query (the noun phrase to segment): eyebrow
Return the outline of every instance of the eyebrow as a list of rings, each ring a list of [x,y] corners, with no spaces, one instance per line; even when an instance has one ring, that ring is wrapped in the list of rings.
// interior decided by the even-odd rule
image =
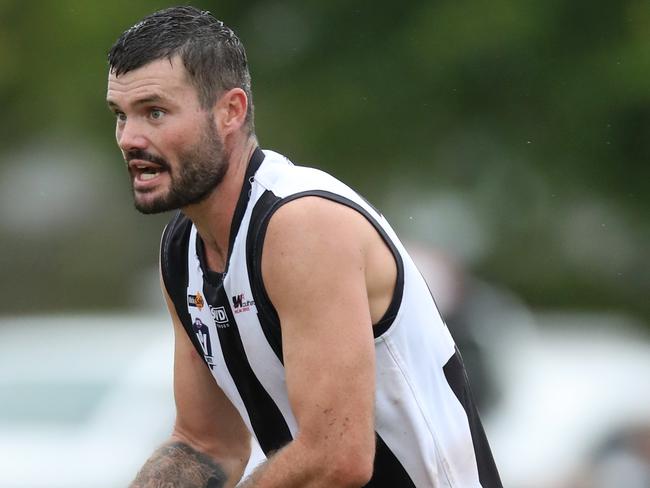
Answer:
[[[132,106],[137,106],[160,102],[164,100],[163,96],[156,94],[155,94],[139,99],[133,102]],[[112,100],[108,99],[107,102],[108,106],[112,109],[118,109],[120,108],[118,104]]]

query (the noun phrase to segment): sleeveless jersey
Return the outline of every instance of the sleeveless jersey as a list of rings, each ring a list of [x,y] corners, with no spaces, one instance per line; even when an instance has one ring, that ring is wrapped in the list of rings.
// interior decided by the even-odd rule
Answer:
[[[500,488],[501,482],[471,395],[463,363],[452,338],[437,309],[427,285],[393,230],[381,214],[349,187],[322,171],[293,165],[288,159],[274,152],[257,149],[251,159],[231,227],[228,260],[223,274],[210,271],[206,264],[203,244],[191,222],[179,211],[164,230],[161,246],[161,266],[164,283],[186,332],[219,386],[237,409],[267,456],[289,443],[297,434],[298,427],[287,395],[279,318],[265,291],[261,277],[261,253],[266,230],[272,214],[285,203],[306,196],[316,196],[332,200],[358,211],[371,223],[393,253],[398,275],[395,292],[386,314],[374,327],[376,362],[376,452],[373,476],[367,487],[406,488],[411,487]]]

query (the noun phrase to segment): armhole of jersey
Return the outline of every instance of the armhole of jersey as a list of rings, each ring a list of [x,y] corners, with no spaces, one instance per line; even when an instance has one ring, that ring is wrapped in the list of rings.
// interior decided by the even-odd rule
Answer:
[[[163,232],[160,251],[160,263],[163,285],[171,299],[177,314],[187,334],[200,357],[205,361],[203,351],[192,329],[191,318],[187,310],[187,289],[188,277],[187,260],[189,240],[189,233],[191,226],[189,219],[184,218],[182,213],[178,212],[170,221]]]
[[[282,361],[280,322],[278,315],[266,292],[261,273],[261,258],[266,231],[272,215],[283,205],[297,199],[310,196],[315,196],[327,199],[339,203],[355,210],[364,216],[381,236],[393,255],[397,269],[397,277],[395,287],[391,301],[386,311],[381,319],[373,325],[373,332],[375,339],[386,333],[394,322],[402,302],[404,283],[404,267],[402,258],[396,246],[385,230],[374,217],[365,208],[353,201],[335,193],[321,190],[315,190],[297,193],[281,199],[268,190],[258,201],[251,217],[251,230],[247,241],[249,265],[249,276],[255,298],[256,305],[264,333],[271,346]]]

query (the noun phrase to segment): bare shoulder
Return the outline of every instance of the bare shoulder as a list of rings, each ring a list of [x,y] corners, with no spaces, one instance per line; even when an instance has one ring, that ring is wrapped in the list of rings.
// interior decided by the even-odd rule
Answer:
[[[330,303],[334,297],[333,292],[361,293],[370,309],[372,323],[377,323],[383,315],[391,300],[396,281],[396,264],[392,253],[383,239],[367,218],[354,208],[325,198],[309,196],[297,199],[285,204],[276,211],[269,222],[262,253],[262,273],[264,284],[270,299],[280,314],[293,313],[300,299],[316,308],[318,301],[313,298],[322,298],[322,303]]]
[[[344,270],[346,275],[350,274],[363,275],[364,253],[367,245],[366,228],[371,225],[356,211],[346,206],[323,198],[310,196],[297,199],[285,204],[277,210],[270,220],[264,243],[262,255],[262,272],[266,288],[273,303],[281,308],[287,294],[305,297],[320,293],[319,283],[327,283]]]
[[[299,244],[301,249],[308,253],[309,249],[304,247],[304,243],[311,243],[322,242],[326,243],[337,242],[340,246],[346,243],[353,243],[357,246],[365,244],[368,234],[372,230],[372,226],[361,213],[345,205],[319,196],[309,196],[296,199],[283,205],[275,212],[270,221],[264,245],[271,248],[289,246]]]

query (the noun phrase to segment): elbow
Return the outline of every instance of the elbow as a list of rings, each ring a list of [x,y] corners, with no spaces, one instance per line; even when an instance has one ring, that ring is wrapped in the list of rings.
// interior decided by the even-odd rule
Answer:
[[[303,454],[297,457],[303,459],[305,470],[310,472],[309,479],[320,480],[319,486],[325,486],[333,488],[358,488],[363,487],[369,483],[373,476],[376,445],[376,437],[373,429],[363,430],[353,430],[337,435],[330,432],[316,436],[309,436],[303,431],[294,441],[295,448]]]
[[[366,486],[371,481],[373,469],[372,470],[372,464],[369,469],[365,466],[359,465],[354,466],[342,467],[332,472],[331,479],[332,484],[329,486],[335,486],[343,488],[358,488]]]
[[[331,482],[330,486],[345,487],[345,488],[362,487],[369,483],[373,475],[374,467],[374,445],[362,449],[346,450],[341,450],[332,461],[328,469]]]

